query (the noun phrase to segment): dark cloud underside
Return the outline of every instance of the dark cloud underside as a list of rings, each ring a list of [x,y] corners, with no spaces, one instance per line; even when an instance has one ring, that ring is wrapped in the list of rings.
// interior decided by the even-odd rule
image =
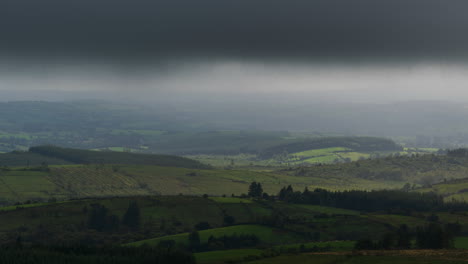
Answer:
[[[249,56],[313,56],[317,55],[336,56],[419,56],[430,57],[458,55],[468,53],[468,1],[463,0],[271,0],[70,0],[1,0],[0,5],[0,51],[5,54],[86,54],[144,56],[153,55],[157,56],[214,55]]]

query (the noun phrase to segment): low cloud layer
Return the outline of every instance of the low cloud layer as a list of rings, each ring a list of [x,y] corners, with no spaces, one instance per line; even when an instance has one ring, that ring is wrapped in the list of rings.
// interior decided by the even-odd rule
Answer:
[[[173,99],[190,101],[199,98],[206,100],[260,100],[269,96],[299,100],[345,100],[352,101],[451,100],[468,101],[465,86],[468,82],[468,21],[467,0],[196,0],[1,0],[0,8],[0,100],[27,99],[55,100],[71,98],[128,99],[152,101]]]
[[[290,0],[196,0],[40,0],[1,0],[0,5],[0,52],[7,55],[24,56],[73,56],[86,55],[92,57],[128,58],[144,60],[148,58],[199,56],[257,57],[266,58],[298,58],[324,56],[342,58],[347,57],[358,58],[362,56],[404,59],[408,57],[433,58],[455,58],[468,53],[468,17],[466,13],[468,2],[463,0]]]
[[[468,92],[465,87],[468,82],[468,65],[456,63],[399,63],[389,64],[375,63],[355,64],[333,63],[329,64],[317,63],[294,64],[284,63],[262,63],[251,61],[219,61],[209,63],[193,62],[176,63],[165,68],[160,65],[146,66],[138,70],[106,65],[83,64],[67,65],[61,64],[9,69],[6,65],[0,69],[0,96],[3,100],[26,99],[55,100],[81,98],[124,100],[130,99],[149,102],[174,100],[181,101],[263,101],[280,100],[284,105],[302,101],[322,101],[385,102],[422,100],[437,100],[468,101]]]

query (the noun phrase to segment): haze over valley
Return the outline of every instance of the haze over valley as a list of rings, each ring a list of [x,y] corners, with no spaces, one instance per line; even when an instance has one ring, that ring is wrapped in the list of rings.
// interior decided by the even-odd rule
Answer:
[[[49,263],[92,264],[168,263],[201,264],[241,263],[254,264],[297,263],[350,264],[462,264],[468,259],[468,41],[468,2],[461,0],[196,0],[1,0],[0,5],[0,262],[11,264]]]

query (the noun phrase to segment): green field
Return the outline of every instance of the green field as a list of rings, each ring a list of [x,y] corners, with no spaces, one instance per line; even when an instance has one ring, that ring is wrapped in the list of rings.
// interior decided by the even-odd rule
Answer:
[[[289,155],[289,161],[295,164],[308,163],[312,164],[323,163],[330,163],[348,161],[354,161],[362,159],[369,158],[371,154],[362,152],[356,152],[349,148],[341,147],[332,147],[330,148],[314,149],[293,153]]]
[[[409,216],[381,214],[382,215],[370,215],[369,218],[370,219],[384,223],[387,223],[397,228],[402,225],[405,224],[410,227],[422,226],[426,223],[425,219],[418,218]]]
[[[428,223],[425,219],[432,212],[419,212],[417,217],[375,213],[361,213],[357,211],[311,205],[292,204],[283,202],[240,198],[236,197],[211,197],[207,198],[181,195],[175,196],[146,196],[80,200],[66,202],[29,204],[18,206],[4,207],[0,215],[0,244],[9,242],[20,231],[24,240],[28,242],[49,241],[66,241],[70,243],[82,241],[90,237],[94,238],[89,243],[109,243],[134,247],[145,245],[156,246],[163,241],[174,240],[176,245],[187,246],[189,234],[197,224],[203,222],[209,225],[209,229],[199,231],[200,243],[206,243],[210,236],[217,237],[247,234],[257,236],[261,242],[254,247],[220,250],[196,253],[195,256],[199,263],[222,263],[232,260],[242,261],[247,258],[254,262],[256,258],[268,256],[273,252],[283,256],[264,258],[252,263],[281,263],[285,255],[302,263],[349,263],[340,261],[354,249],[355,240],[366,238],[378,239],[387,232],[393,230],[401,224],[407,224],[413,230]],[[99,204],[106,207],[108,212],[121,220],[131,200],[137,202],[141,211],[141,227],[137,230],[130,230],[123,226],[114,231],[97,231],[86,227],[92,206]],[[405,256],[354,256],[346,258],[351,263],[385,263],[390,258],[396,259],[402,263],[409,263],[420,258]],[[438,216],[441,224],[459,222],[465,231],[468,227],[468,217],[462,212],[456,213],[439,212]],[[455,241],[455,246],[460,249],[468,248],[468,241],[466,237],[458,237]],[[231,215],[235,220],[235,225],[225,226],[223,221],[224,215]],[[316,255],[312,252],[333,252],[334,256]],[[431,257],[423,258],[429,262],[413,262],[417,263],[439,263]],[[44,237],[44,230],[52,232],[53,236]],[[299,254],[304,251],[313,253]],[[332,256],[337,262],[333,262]]]
[[[225,263],[228,261],[238,261],[240,262],[247,257],[251,257],[254,256],[258,257],[266,253],[265,250],[257,249],[236,249],[232,250],[227,250],[204,252],[195,254],[196,259],[198,264],[208,264]],[[312,242],[308,243],[285,245],[273,247],[277,250],[286,250],[293,249],[298,250],[302,247],[308,249],[316,247],[321,248],[327,248],[334,252],[349,251],[353,249],[354,245],[354,241],[331,241],[327,242]]]
[[[416,188],[419,186],[452,178],[457,179],[466,177],[468,170],[468,161],[463,159],[454,160],[442,155],[403,156],[361,160],[356,162],[299,167],[278,168],[274,170],[221,168],[214,169],[193,160],[165,155],[147,155],[119,152],[102,152],[43,147],[34,152],[23,152],[0,154],[0,162],[9,162],[13,160],[18,164],[23,164],[23,167],[5,167],[0,170],[0,203],[5,204],[29,200],[42,201],[52,198],[61,199],[112,196],[152,195],[156,194],[169,195],[181,194],[223,196],[240,195],[247,192],[249,184],[254,181],[261,182],[265,192],[276,195],[283,186],[291,185],[296,190],[323,188],[333,190],[357,190],[400,189],[408,183],[412,190],[422,192],[432,191],[445,196],[448,201],[453,198],[462,199],[467,195],[463,192],[468,188],[466,180],[448,181],[433,185],[429,188]],[[75,160],[88,160],[87,164],[76,164]],[[44,155],[40,154],[52,150],[52,154]],[[113,165],[96,162],[105,157],[102,161]],[[28,163],[42,164],[28,167]],[[333,147],[333,151],[346,149]]]
[[[232,197],[211,197],[208,199],[210,199],[218,203],[252,203],[252,200],[242,198]]]
[[[227,155],[205,154],[201,153],[189,155],[188,157],[198,160],[216,167],[250,167],[261,166],[266,167],[291,166],[317,164],[328,164],[340,162],[347,162],[365,159],[376,155],[385,156],[396,153],[400,153],[402,148],[389,140],[380,138],[364,137],[312,137],[303,135],[298,137],[284,136],[272,146],[263,145],[260,150],[255,152],[249,151],[238,151]],[[234,131],[223,132],[232,135],[238,134]],[[246,149],[252,146],[241,148]],[[216,137],[220,135],[213,135]]]
[[[264,103],[244,100],[242,105],[219,103],[213,105],[197,102],[169,101],[163,99],[154,104],[113,103],[102,101],[45,102],[0,102],[0,248],[0,264],[33,263],[181,263],[218,264],[294,264],[468,264],[468,204],[460,201],[468,201],[468,149],[435,149],[461,145],[466,141],[467,124],[461,122],[468,112],[464,106],[420,103],[377,105],[306,103],[293,107],[265,107]],[[416,113],[414,109],[439,109],[428,113]],[[365,135],[387,135],[385,138]],[[391,137],[400,139],[397,144]]]
[[[468,201],[468,192],[463,192],[465,193],[454,194],[450,195],[445,198],[446,201],[453,201],[451,200],[460,201],[466,201],[464,202]]]
[[[449,201],[453,199],[461,201],[468,201],[468,179],[461,179],[459,180],[454,180],[432,185],[432,186],[425,188],[418,189],[417,191],[422,192],[431,192],[439,194],[444,196],[447,201]]]
[[[16,138],[30,140],[34,138],[34,137],[27,133],[22,132],[16,133],[9,133],[1,132],[0,130],[0,138]]]
[[[360,212],[352,210],[343,209],[339,208],[329,207],[313,205],[297,204],[296,204],[292,206],[305,209],[312,211],[312,212],[321,213],[333,215],[333,214],[340,215],[356,215],[354,216],[360,215]]]
[[[154,130],[132,129],[114,129],[109,133],[112,135],[132,135],[137,134],[135,135],[152,136],[159,136],[165,133],[166,133],[166,131]]]
[[[468,193],[468,181],[455,181],[457,182],[449,183],[442,183],[433,185],[429,188],[424,188],[419,190],[419,191],[424,192],[434,192],[440,194],[456,194],[466,189]]]
[[[217,237],[237,235],[256,235],[262,243],[271,244],[286,244],[301,240],[301,236],[296,235],[280,230],[258,225],[241,225],[237,226],[233,226],[199,231],[200,237],[200,241],[205,244],[210,236]],[[128,244],[128,246],[140,246],[145,244],[150,245],[158,245],[161,241],[168,240],[174,240],[178,244],[187,244],[189,233],[177,234],[179,235],[168,236],[140,241]]]
[[[226,263],[226,261],[240,261],[249,256],[258,256],[262,254],[263,250],[255,249],[235,249],[233,250],[229,250],[215,251],[198,253],[194,254],[198,264],[207,264]]]
[[[368,159],[372,157],[383,157],[396,154],[406,156],[404,155],[408,155],[419,154],[417,155],[430,154],[435,152],[439,149],[426,148],[410,149],[406,149],[403,151],[384,151],[362,152],[355,151],[349,148],[339,147],[330,147],[332,148],[313,149],[305,151],[289,154],[289,159],[286,161],[292,164],[298,164],[307,163],[314,164],[323,163],[327,164],[339,162],[346,162],[362,160]]]
[[[187,196],[145,196],[143,197],[98,199],[79,200],[66,202],[29,204],[16,206],[4,207],[0,216],[0,235],[27,226],[26,233],[34,233],[42,228],[53,229],[60,228],[61,232],[69,235],[86,231],[82,229],[67,229],[67,227],[76,225],[80,226],[87,221],[92,204],[98,203],[107,207],[110,213],[122,217],[130,201],[137,201],[141,209],[142,222],[144,226],[138,236],[128,237],[124,231],[118,241],[123,244],[136,241],[135,245],[140,245],[145,243],[156,244],[163,240],[173,239],[183,244],[187,242],[188,230],[193,230],[194,226],[201,222],[207,222],[212,229],[200,231],[201,241],[206,241],[210,235],[219,236],[237,234],[256,234],[265,244],[289,244],[310,242],[308,235],[318,231],[323,234],[320,238],[326,240],[335,239],[335,235],[346,233],[343,228],[351,230],[361,226],[365,226],[362,232],[358,230],[353,236],[361,235],[370,230],[376,233],[382,232],[385,228],[383,224],[377,225],[364,218],[351,216],[336,217],[323,220],[314,216],[319,214],[317,208],[313,211],[284,203],[270,203],[258,202],[254,200],[250,203],[230,203],[216,202],[211,199]],[[275,228],[253,223],[259,223],[275,214],[276,211],[289,215],[295,219],[309,219],[305,224],[285,230],[280,227]],[[235,220],[235,226],[223,227],[223,214],[231,215]],[[6,238],[0,236],[0,241]],[[83,212],[84,208],[89,212]],[[114,241],[119,237],[113,237]]]
[[[403,264],[461,264],[467,262],[463,260],[450,260],[450,256],[448,256],[444,259],[434,259],[426,257],[416,257],[394,256],[344,256],[322,255],[317,255],[304,254],[300,255],[296,255],[282,256],[273,258],[269,258],[256,261],[247,262],[253,264],[279,264],[290,263],[313,264],[396,264],[394,263]]]
[[[327,251],[340,252],[352,251],[354,249],[355,241],[324,241],[322,242],[312,242],[296,244],[278,246],[274,247],[278,249],[284,248],[289,249],[291,248],[299,250],[303,246],[305,250],[309,249],[317,247],[317,248],[328,249]]]
[[[11,168],[7,171],[0,171],[0,200],[5,203],[22,202],[29,200],[47,200],[54,197],[60,199],[94,197],[144,195],[152,195],[156,194],[169,195],[181,194],[198,195],[208,194],[214,196],[231,196],[231,194],[240,195],[247,192],[249,184],[254,181],[261,182],[265,191],[271,194],[276,194],[283,186],[292,185],[295,189],[302,190],[306,187],[313,188],[319,187],[338,190],[349,189],[363,189],[401,188],[404,183],[387,181],[375,181],[348,177],[340,175],[324,177],[299,177],[282,173],[277,173],[257,171],[213,169],[209,170],[178,168],[143,165],[61,165],[59,166],[49,166],[47,171],[33,171],[22,168]],[[226,197],[224,202],[229,202],[229,197]]]
[[[440,148],[426,148],[422,147],[416,148],[406,148],[405,146],[404,151],[406,153],[434,153],[440,150],[438,149]]]
[[[455,248],[460,249],[468,249],[468,237],[457,237],[454,242],[455,244]]]
[[[423,192],[433,191],[447,197],[447,200],[454,198],[461,199],[465,198],[464,190],[468,189],[466,181],[450,181],[468,176],[468,161],[461,158],[456,159],[441,155],[400,156],[360,160],[355,162],[338,164],[326,164],[302,167],[275,167],[248,166],[213,168],[190,159],[164,155],[148,155],[119,152],[104,152],[67,149],[47,146],[35,148],[28,152],[19,152],[0,154],[0,164],[15,164],[22,167],[6,167],[0,171],[0,202],[7,203],[30,200],[46,200],[53,197],[61,199],[70,198],[113,196],[148,195],[161,194],[166,195],[183,194],[223,196],[240,195],[247,192],[249,184],[254,181],[261,182],[266,192],[270,194],[277,194],[282,187],[291,185],[297,190],[321,188],[336,190],[353,190],[400,189],[408,183],[413,190]],[[328,151],[339,151],[342,155],[355,153],[343,147],[304,151],[301,155],[322,154]],[[422,189],[417,187],[431,185],[433,187]],[[445,183],[433,184],[445,180]]]
[[[187,155],[183,156],[189,158],[190,158],[215,167],[222,168],[246,168],[255,169],[255,167],[278,167],[283,165],[274,160],[264,160],[260,159],[254,154],[242,153],[244,154],[230,155],[221,155],[209,154]]]
[[[346,152],[351,150],[349,148],[337,147],[333,147],[331,148],[315,149],[311,150],[294,153],[291,155],[303,157],[307,157],[324,156],[330,154],[328,153]]]

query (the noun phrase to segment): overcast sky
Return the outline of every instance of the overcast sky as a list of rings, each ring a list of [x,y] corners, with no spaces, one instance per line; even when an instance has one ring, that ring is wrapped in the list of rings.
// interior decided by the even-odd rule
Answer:
[[[468,34],[468,1],[462,0],[196,0],[1,0],[0,5],[0,92],[2,99],[59,99],[73,96],[83,98],[90,97],[146,99],[206,97],[229,99],[231,95],[243,96],[281,94],[299,98],[320,98],[359,101],[426,100],[455,100],[468,101]]]

